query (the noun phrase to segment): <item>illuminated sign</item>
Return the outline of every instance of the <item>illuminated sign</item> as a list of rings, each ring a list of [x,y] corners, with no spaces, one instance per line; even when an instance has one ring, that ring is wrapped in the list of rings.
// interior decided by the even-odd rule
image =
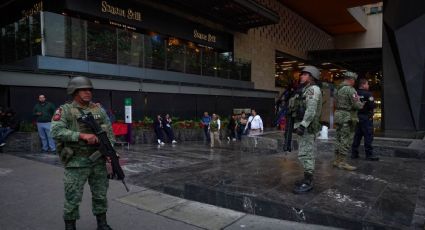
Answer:
[[[141,12],[133,10],[134,9],[123,9],[119,7],[113,6],[109,4],[105,1],[102,1],[101,6],[101,11],[104,13],[108,13],[114,15],[123,17],[131,20],[142,21],[142,16]]]
[[[205,34],[200,32],[195,29],[194,31],[193,29],[193,37],[195,38],[209,42],[211,42],[215,43],[216,41],[216,36],[214,35],[209,34],[211,33]]]

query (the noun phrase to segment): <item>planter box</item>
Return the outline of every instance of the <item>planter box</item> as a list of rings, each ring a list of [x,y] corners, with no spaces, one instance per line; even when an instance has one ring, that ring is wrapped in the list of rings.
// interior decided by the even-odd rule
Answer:
[[[14,132],[8,138],[7,137],[6,144],[3,148],[3,152],[37,152],[41,151],[41,144],[38,133],[36,132]]]
[[[205,137],[203,129],[176,129],[172,130],[174,131],[175,140],[179,142],[190,141],[204,141]],[[133,144],[150,144],[157,143],[157,139],[154,130],[148,129],[133,129],[132,132],[132,138],[134,142]],[[167,135],[163,132],[165,142],[168,143],[172,141],[168,139]],[[220,136],[221,136],[223,140],[226,135],[225,134],[225,130],[222,130]]]

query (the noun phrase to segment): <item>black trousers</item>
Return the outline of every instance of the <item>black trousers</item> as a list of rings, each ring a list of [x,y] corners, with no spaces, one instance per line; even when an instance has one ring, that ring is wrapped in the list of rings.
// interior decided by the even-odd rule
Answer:
[[[360,155],[358,149],[362,138],[364,137],[364,146],[366,157],[369,156],[373,155],[373,149],[372,145],[373,137],[373,120],[369,119],[361,119],[357,125],[356,126],[355,133],[352,146],[352,156],[356,156]]]

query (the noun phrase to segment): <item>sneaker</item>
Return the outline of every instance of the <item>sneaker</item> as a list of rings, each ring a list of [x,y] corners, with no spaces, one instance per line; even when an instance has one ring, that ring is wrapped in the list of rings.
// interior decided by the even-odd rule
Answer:
[[[230,141],[230,137],[227,137],[227,140]]]
[[[174,140],[173,139],[172,144],[176,144],[178,142]]]
[[[160,145],[165,145],[165,143],[164,142],[160,142]]]
[[[157,139],[158,144],[161,144],[161,140],[159,139]]]
[[[3,142],[3,143],[0,144],[0,147],[2,147],[6,145],[7,144]]]
[[[232,141],[236,141],[236,138],[233,138]]]

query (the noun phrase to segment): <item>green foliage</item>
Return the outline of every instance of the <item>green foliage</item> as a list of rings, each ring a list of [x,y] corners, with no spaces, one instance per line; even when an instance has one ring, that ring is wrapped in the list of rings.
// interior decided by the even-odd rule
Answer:
[[[35,125],[31,122],[27,121],[21,121],[19,127],[19,131],[22,132],[35,132],[37,130]]]

